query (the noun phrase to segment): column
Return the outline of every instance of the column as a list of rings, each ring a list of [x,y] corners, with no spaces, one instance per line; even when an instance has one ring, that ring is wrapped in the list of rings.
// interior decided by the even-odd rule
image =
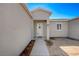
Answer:
[[[47,40],[49,40],[49,24],[50,24],[49,20],[47,20]]]

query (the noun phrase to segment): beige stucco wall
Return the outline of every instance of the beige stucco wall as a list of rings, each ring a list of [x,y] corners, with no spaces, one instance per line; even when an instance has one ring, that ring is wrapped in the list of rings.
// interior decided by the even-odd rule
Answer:
[[[73,20],[69,21],[69,37],[76,39],[78,39],[79,41],[79,19],[77,20]]]
[[[51,37],[67,37],[68,35],[68,22],[66,21],[51,21],[49,25],[49,32],[50,30],[49,35]],[[57,30],[57,24],[61,24],[61,30]]]
[[[33,15],[34,20],[47,20],[49,18],[49,14],[43,11],[34,11],[36,12],[32,12],[32,17]]]
[[[29,42],[32,38],[32,21],[29,15],[26,13],[25,12],[19,4],[0,4],[0,55],[19,55],[21,52]]]

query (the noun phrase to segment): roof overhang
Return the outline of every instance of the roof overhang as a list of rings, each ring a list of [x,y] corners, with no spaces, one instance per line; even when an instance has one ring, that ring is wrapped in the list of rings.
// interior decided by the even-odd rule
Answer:
[[[19,3],[19,4],[23,9],[26,13],[27,12],[30,17],[33,18],[30,12],[27,7],[24,3]]]
[[[48,19],[51,21],[70,21],[67,19]]]
[[[52,13],[48,10],[41,8],[37,8],[31,11],[31,13],[33,13],[37,11],[42,11],[48,13],[50,16],[51,14]]]

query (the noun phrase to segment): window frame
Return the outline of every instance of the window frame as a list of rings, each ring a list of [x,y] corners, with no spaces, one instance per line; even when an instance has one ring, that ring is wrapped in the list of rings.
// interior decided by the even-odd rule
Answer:
[[[61,23],[57,23],[56,25],[57,31],[61,31],[62,29],[62,24]]]

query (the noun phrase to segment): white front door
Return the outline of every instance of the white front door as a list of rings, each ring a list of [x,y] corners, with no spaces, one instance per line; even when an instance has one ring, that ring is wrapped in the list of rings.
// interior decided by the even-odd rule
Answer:
[[[43,23],[37,23],[36,26],[36,35],[37,37],[42,36],[43,36]]]

